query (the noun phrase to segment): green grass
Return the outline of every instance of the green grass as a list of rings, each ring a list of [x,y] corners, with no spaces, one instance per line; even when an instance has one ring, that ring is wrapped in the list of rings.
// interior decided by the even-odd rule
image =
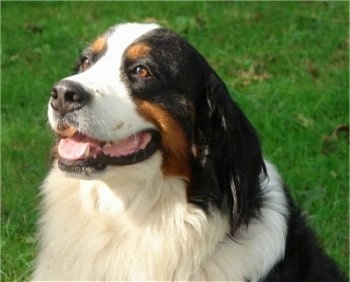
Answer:
[[[346,273],[348,272],[349,240],[348,198],[349,194],[348,135],[340,132],[331,139],[330,135],[338,125],[348,124],[349,86],[349,22],[348,18],[349,4],[345,2],[187,2],[159,3],[145,2],[2,2],[1,65],[2,122],[1,155],[2,196],[1,201],[1,277],[2,281],[28,281],[32,261],[35,256],[35,237],[39,187],[49,167],[48,154],[52,137],[46,121],[46,110],[50,89],[54,82],[69,74],[80,50],[108,27],[116,22],[155,20],[183,34],[209,61],[223,79],[260,133],[266,156],[276,164],[298,202],[308,216],[326,249]]]

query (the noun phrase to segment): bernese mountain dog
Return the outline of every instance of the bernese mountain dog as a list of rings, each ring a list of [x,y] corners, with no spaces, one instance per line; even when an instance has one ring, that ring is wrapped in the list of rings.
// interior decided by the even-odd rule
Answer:
[[[39,251],[32,280],[71,281],[162,280],[289,281],[337,282],[346,281],[333,262],[320,247],[316,238],[290,197],[275,167],[263,158],[256,131],[237,104],[232,101],[225,85],[203,57],[182,37],[155,24],[126,23],[114,26],[95,40],[81,55],[74,75],[62,79],[53,86],[48,107],[48,121],[57,137],[52,153],[52,168],[42,187],[42,213],[40,222]]]

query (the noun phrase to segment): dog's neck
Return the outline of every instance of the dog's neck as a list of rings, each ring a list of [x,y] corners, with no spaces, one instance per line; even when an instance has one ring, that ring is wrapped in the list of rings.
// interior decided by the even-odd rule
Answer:
[[[127,172],[127,167],[107,171],[98,179],[91,180],[67,177],[55,165],[43,186],[45,212],[40,223],[45,226],[42,236],[42,251],[39,258],[42,262],[34,276],[43,279],[47,277],[65,279],[95,280],[103,277],[107,280],[185,280],[189,279],[200,280],[219,278],[224,281],[233,276],[239,281],[247,277],[255,279],[264,275],[279,258],[283,256],[286,230],[286,220],[285,199],[278,174],[273,167],[268,167],[269,176],[262,184],[266,201],[260,215],[260,220],[254,220],[247,226],[240,228],[233,241],[228,235],[230,231],[229,220],[217,210],[213,210],[210,216],[201,209],[187,201],[186,192],[186,182],[179,177],[164,176],[159,168],[155,170],[156,158],[145,167],[134,167]],[[259,246],[258,252],[246,247],[253,244]],[[103,273],[98,273],[93,269],[99,269]],[[57,244],[58,240],[65,243]]]
[[[159,168],[154,168],[161,163],[156,157],[146,166],[136,165],[128,171],[127,167],[113,168],[103,174],[97,179],[81,179],[68,176],[55,167],[47,179],[44,188],[44,203],[47,207],[43,220],[53,234],[42,234],[47,237],[45,251],[51,254],[56,254],[53,260],[47,263],[58,264],[51,268],[57,269],[66,266],[61,272],[68,271],[70,264],[74,264],[76,260],[84,260],[83,264],[87,265],[86,269],[94,269],[94,264],[99,264],[98,269],[108,268],[111,263],[118,265],[118,272],[111,274],[110,279],[133,280],[155,279],[159,280],[171,280],[175,278],[190,277],[194,269],[198,269],[205,258],[209,256],[215,246],[224,240],[229,229],[228,219],[216,213],[210,218],[200,208],[188,203],[186,193],[186,183],[181,177],[169,176],[164,176]],[[56,250],[51,236],[67,241],[72,246],[66,245],[63,253],[72,255],[61,258],[58,254],[63,250]],[[92,270],[84,276],[79,274],[71,277],[81,277],[81,279],[91,279],[91,275],[98,275]],[[61,211],[63,200],[71,208],[64,212]],[[104,257],[100,255],[102,249],[112,253]],[[89,254],[87,259],[81,252]],[[50,197],[54,193],[59,197]],[[79,236],[80,240],[71,240]],[[113,262],[105,259],[114,258]],[[213,246],[207,246],[209,241]],[[67,262],[62,264],[63,259]],[[55,198],[55,202],[50,201]]]

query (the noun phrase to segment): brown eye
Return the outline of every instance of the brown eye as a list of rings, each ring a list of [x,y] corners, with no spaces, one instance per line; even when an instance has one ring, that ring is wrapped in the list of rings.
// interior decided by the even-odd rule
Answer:
[[[151,75],[148,70],[144,67],[139,65],[140,66],[138,66],[134,69],[133,73],[139,77],[140,78],[146,78],[151,76]]]
[[[86,57],[82,57],[81,60],[80,66],[81,70],[85,70],[90,67],[91,63],[90,59]]]

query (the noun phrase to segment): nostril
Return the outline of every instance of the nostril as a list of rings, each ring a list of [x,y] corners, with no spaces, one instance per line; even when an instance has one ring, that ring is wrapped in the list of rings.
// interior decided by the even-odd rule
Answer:
[[[75,93],[74,93],[72,98],[73,102],[80,102],[82,99],[82,95]]]
[[[58,92],[56,88],[53,88],[51,91],[51,96],[53,99],[57,99],[58,97]]]
[[[81,93],[72,91],[68,91],[64,94],[64,98],[66,102],[78,102],[78,103],[82,100],[82,96],[83,96]]]

